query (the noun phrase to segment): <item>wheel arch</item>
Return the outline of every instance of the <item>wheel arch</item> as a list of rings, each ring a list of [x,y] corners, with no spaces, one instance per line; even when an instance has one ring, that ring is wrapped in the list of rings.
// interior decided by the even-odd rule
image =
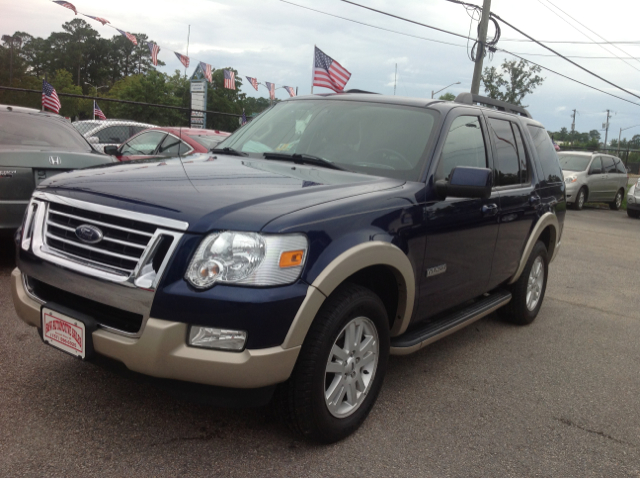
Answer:
[[[316,278],[310,286],[307,295],[297,313],[282,346],[286,349],[301,345],[310,327],[325,299],[340,285],[351,280],[355,283],[370,287],[375,277],[384,278],[383,284],[388,284],[391,277],[395,280],[398,294],[382,299],[388,312],[395,309],[394,314],[390,319],[391,327],[390,332],[392,336],[402,334],[408,326],[414,307],[416,288],[415,277],[412,265],[405,253],[393,244],[379,241],[372,241],[352,247],[332,260]],[[395,307],[389,305],[389,301],[395,303]],[[374,292],[381,285],[375,285]]]

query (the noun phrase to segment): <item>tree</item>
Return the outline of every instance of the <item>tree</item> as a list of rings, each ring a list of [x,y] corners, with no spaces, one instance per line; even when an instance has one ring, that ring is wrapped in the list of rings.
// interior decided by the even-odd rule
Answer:
[[[486,92],[490,98],[500,100],[517,105],[522,105],[522,100],[527,94],[531,93],[544,82],[544,78],[538,75],[541,71],[540,67],[530,64],[522,59],[518,62],[505,60],[501,66],[503,72],[499,72],[495,67],[485,68],[482,77]]]
[[[448,92],[446,93],[445,93],[438,98],[439,100],[450,101],[454,101],[456,97],[455,95],[449,92]]]
[[[599,131],[597,130],[590,130],[588,134],[591,140],[598,141],[601,139],[601,135]]]

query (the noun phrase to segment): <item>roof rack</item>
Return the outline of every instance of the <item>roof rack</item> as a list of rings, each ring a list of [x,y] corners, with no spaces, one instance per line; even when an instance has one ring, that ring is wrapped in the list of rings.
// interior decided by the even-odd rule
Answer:
[[[354,93],[371,94],[380,94],[376,92],[374,92],[366,91],[358,89],[351,89],[343,92],[346,93]]]
[[[491,107],[498,110],[520,115],[528,118],[532,118],[531,114],[523,107],[506,102],[466,92],[465,93],[461,93],[455,98],[454,102],[470,105],[479,104],[485,106]]]

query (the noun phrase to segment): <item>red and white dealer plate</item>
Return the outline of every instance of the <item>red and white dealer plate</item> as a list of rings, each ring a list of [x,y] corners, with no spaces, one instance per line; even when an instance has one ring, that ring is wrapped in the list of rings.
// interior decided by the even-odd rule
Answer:
[[[47,308],[42,308],[42,335],[44,341],[54,347],[78,357],[84,359],[86,354],[86,347],[85,343],[86,331],[85,325],[83,322]]]

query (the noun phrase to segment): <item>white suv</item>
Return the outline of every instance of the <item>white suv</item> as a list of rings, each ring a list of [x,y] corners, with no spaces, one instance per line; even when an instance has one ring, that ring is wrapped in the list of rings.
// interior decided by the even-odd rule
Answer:
[[[87,140],[90,144],[99,151],[103,152],[105,146],[118,146],[130,138],[143,130],[156,127],[157,125],[148,124],[124,120],[88,120],[86,121],[78,121],[71,123]]]

